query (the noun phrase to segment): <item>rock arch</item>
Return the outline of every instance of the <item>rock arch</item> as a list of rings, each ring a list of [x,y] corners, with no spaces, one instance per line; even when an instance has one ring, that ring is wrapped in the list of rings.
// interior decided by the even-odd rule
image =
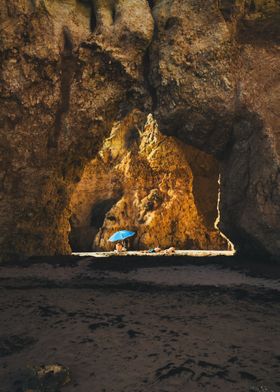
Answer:
[[[111,250],[112,246],[107,240],[114,232],[122,228],[133,229],[136,233],[130,246],[140,249],[146,249],[156,245],[166,248],[172,245],[179,249],[228,249],[229,244],[216,229],[215,224],[218,213],[217,209],[219,168],[215,159],[210,155],[184,144],[172,137],[163,135],[160,131],[157,123],[151,114],[146,117],[144,113],[134,110],[125,119],[114,126],[109,137],[104,143],[96,158],[89,162],[77,187],[72,196],[70,207],[72,214],[72,230],[70,238],[76,238],[76,244],[72,240],[73,250],[87,251],[92,250]],[[137,129],[138,137],[133,136],[133,142],[126,143]],[[83,247],[83,239],[89,239],[91,234],[91,240]],[[100,210],[101,205],[107,209]]]

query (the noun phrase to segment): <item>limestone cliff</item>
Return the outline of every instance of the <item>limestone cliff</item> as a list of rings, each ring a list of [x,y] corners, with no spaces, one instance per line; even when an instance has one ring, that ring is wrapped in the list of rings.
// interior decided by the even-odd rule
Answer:
[[[1,103],[0,108],[1,137],[0,210],[0,260],[26,257],[36,254],[64,254],[70,252],[68,237],[70,229],[69,220],[72,214],[70,200],[87,164],[94,159],[116,121],[120,121],[136,108],[147,115],[152,111],[162,133],[180,139],[181,168],[193,171],[186,155],[190,145],[214,156],[219,161],[220,181],[220,227],[241,252],[280,256],[280,167],[279,162],[280,140],[279,131],[280,71],[280,6],[278,0],[90,0],[0,0]],[[199,201],[199,188],[192,195],[199,214],[203,216]],[[169,139],[173,149],[175,142]]]

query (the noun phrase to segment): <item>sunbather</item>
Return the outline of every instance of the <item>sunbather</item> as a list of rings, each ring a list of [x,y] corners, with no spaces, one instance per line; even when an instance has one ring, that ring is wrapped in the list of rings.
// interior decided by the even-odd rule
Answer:
[[[170,255],[175,254],[176,249],[174,248],[176,247],[171,247],[169,248],[165,250],[164,249],[164,253]]]
[[[151,253],[160,253],[162,251],[161,248],[157,247],[153,248],[152,248],[146,251],[146,252]]]
[[[152,248],[148,250],[145,250],[142,252],[147,253],[159,253],[171,255],[171,254],[175,254],[175,248],[173,247],[168,248],[164,250],[160,249],[162,248],[156,247],[154,248]]]
[[[151,248],[147,250],[143,250],[140,252],[147,253],[160,253],[162,251],[161,248],[157,247],[153,248]]]
[[[125,252],[127,250],[123,245],[121,242],[117,242],[116,244],[115,251],[117,253]]]

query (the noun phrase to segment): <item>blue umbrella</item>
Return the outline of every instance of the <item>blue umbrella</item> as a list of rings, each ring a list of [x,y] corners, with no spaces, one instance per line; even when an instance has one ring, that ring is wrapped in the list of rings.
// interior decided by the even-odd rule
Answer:
[[[125,239],[130,237],[134,235],[135,233],[135,232],[124,230],[122,230],[115,233],[110,237],[108,241],[112,242],[125,240]]]

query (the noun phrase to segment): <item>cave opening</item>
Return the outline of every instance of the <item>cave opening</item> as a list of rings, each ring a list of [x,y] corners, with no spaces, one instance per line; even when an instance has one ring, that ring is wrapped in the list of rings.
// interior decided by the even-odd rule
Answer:
[[[214,157],[194,147],[187,145],[175,138],[161,133],[151,113],[147,117],[142,112],[134,110],[123,120],[114,125],[97,156],[86,165],[84,172],[72,196],[70,206],[71,213],[69,242],[73,252],[110,251],[115,247],[107,240],[114,232],[124,229],[135,231],[136,235],[130,240],[130,250],[141,250],[157,247],[164,249],[173,246],[178,250],[203,250],[224,251],[233,250],[233,244],[218,230],[219,212],[219,163]]]
[[[77,213],[72,215],[70,220],[71,230],[69,237],[69,241],[72,251],[83,251],[100,250],[94,246],[94,240],[100,229],[101,229],[106,216],[106,215],[117,202],[119,199],[119,197],[112,197],[107,199],[106,199],[95,202],[92,206],[90,205],[86,206],[91,210],[87,210],[88,216],[81,220]],[[115,218],[112,214],[107,216],[107,219],[114,220]]]

